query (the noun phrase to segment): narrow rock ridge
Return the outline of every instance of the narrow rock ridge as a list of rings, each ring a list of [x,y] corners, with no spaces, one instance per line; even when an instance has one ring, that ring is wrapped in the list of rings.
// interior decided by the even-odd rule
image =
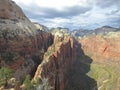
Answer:
[[[52,86],[54,86],[55,90],[60,90],[60,84],[62,84],[61,80],[62,80],[64,79],[60,77],[60,75],[64,76],[64,73],[67,71],[65,70],[60,69],[62,68],[60,67],[64,67],[64,69],[69,68],[72,63],[73,59],[72,54],[71,52],[73,48],[71,46],[71,42],[69,38],[66,38],[66,39],[59,42],[55,43],[50,47],[49,47],[47,52],[45,53],[43,61],[39,66],[36,72],[34,79],[40,77],[41,79],[43,78],[47,78],[48,76],[51,82],[52,79]],[[66,56],[68,58],[69,58],[66,62],[65,60]],[[55,42],[57,41],[54,38]],[[62,62],[63,64],[62,66],[61,66]],[[70,39],[73,40],[73,38]],[[65,62],[67,64],[64,64]],[[76,58],[75,56],[74,59]],[[55,38],[57,38],[56,36]],[[70,62],[69,60],[70,58]],[[60,71],[62,70],[62,72]],[[53,70],[55,71],[52,71]]]
[[[81,90],[79,89],[86,90],[92,90],[92,89],[97,87],[97,85],[95,81],[87,76],[86,77],[86,73],[90,70],[90,64],[92,61],[89,57],[85,55],[80,47],[82,47],[78,43],[74,38],[70,36],[66,36],[58,34],[57,35],[55,34],[54,38],[54,42],[48,49],[44,56],[43,60],[39,66],[38,67],[34,77],[34,80],[38,79],[38,78],[42,80],[44,78],[48,78],[49,80],[50,85],[53,87],[53,90]],[[85,86],[88,84],[88,87]],[[96,88],[95,90],[97,90]],[[79,70],[81,71],[78,71]]]

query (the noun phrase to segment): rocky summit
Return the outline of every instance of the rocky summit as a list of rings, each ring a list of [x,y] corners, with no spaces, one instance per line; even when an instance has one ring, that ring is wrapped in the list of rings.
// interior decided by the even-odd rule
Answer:
[[[25,15],[19,6],[16,5],[13,1],[9,0],[0,0],[0,29],[3,30],[9,30],[10,32],[14,32],[14,34],[18,34],[24,36],[25,34],[29,36],[30,35],[31,35],[35,34],[36,30],[35,32],[35,28],[34,26],[30,21]]]
[[[63,28],[59,27],[57,28],[53,28],[50,30],[45,26],[40,24],[31,22],[23,12],[21,8],[14,2],[10,0],[0,0],[0,90],[120,90],[120,72],[119,68],[120,62],[120,30],[116,28],[113,28],[109,26],[104,26],[100,28],[93,30],[75,30],[71,31],[67,28]]]
[[[44,55],[43,61],[42,62],[38,67],[34,77],[34,80],[38,78],[42,79],[43,78],[49,78],[50,85],[53,87],[53,90],[81,90],[79,89],[86,90],[97,90],[97,84],[95,80],[87,76],[86,74],[90,69],[90,64],[92,63],[92,59],[84,54],[83,50],[81,48],[80,44],[72,37],[68,35],[63,35],[62,36],[63,32],[57,32],[57,35],[55,32],[54,36],[54,40],[53,44],[49,47],[47,51]]]

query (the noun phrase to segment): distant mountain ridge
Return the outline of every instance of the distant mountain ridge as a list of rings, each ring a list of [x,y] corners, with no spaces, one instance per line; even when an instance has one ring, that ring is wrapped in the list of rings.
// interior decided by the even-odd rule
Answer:
[[[95,34],[103,34],[104,35],[110,32],[114,32],[118,30],[119,29],[108,26],[103,26],[100,28],[98,28],[94,30]]]
[[[84,37],[92,35],[99,35],[97,34],[105,35],[109,33],[110,32],[115,32],[120,30],[119,28],[116,28],[108,26],[103,26],[94,30],[75,30],[71,31],[71,34],[76,37],[78,38],[79,37]]]
[[[37,23],[34,23],[34,25],[35,25],[37,30],[40,30],[50,32],[54,34],[54,33],[58,32],[69,33],[71,35],[72,35],[77,38],[80,37],[84,37],[88,36],[92,35],[90,36],[95,35],[99,35],[97,34],[105,35],[109,33],[110,32],[115,32],[120,31],[120,28],[116,28],[109,26],[105,25],[107,26],[103,26],[99,28],[94,29],[94,30],[80,29],[69,30],[69,28],[58,27],[49,29],[45,26],[41,24]]]

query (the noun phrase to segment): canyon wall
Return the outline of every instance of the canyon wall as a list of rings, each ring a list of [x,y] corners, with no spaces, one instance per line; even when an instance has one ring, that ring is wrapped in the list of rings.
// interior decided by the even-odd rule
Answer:
[[[41,81],[44,78],[48,78],[50,84],[53,88],[53,90],[97,90],[97,85],[95,80],[87,76],[86,73],[89,72],[90,68],[90,64],[92,63],[92,59],[84,54],[83,50],[81,49],[81,45],[72,37],[67,35],[67,36],[59,32],[60,33],[56,32],[54,36],[54,41],[53,43],[48,49],[44,56],[43,60],[39,66],[38,67],[34,77],[34,80],[40,79]]]
[[[79,41],[82,45],[82,47],[85,53],[91,57],[94,61],[102,62],[105,61],[109,61],[107,62],[111,61],[115,63],[119,62],[120,60],[120,47],[119,49],[120,43],[119,44],[120,40],[120,32],[112,32],[110,33],[106,34],[108,35],[99,35],[93,36],[95,35],[87,37],[80,39],[79,40]]]

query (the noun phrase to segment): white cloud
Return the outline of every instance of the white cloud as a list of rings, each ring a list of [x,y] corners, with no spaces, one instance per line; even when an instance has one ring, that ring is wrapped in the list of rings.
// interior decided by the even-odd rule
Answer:
[[[33,3],[34,0],[12,0],[15,1],[17,4],[22,5],[27,5],[28,6]]]
[[[80,28],[78,27],[85,28],[97,28],[98,26],[107,25],[118,25],[120,22],[120,11],[118,6],[119,4],[119,0],[116,2],[113,0],[109,0],[109,2],[106,0],[107,1],[101,0],[103,1],[93,0],[12,0],[14,1],[21,7],[29,18],[33,21],[35,21],[45,25],[49,27],[61,27]],[[113,5],[112,3],[113,1]]]
[[[33,5],[33,4],[38,6],[41,7],[55,8],[60,10],[66,8],[64,7],[69,7],[77,5],[84,6],[84,7],[88,5],[87,0],[12,0],[14,1],[18,4],[23,4],[29,6],[29,5]]]

